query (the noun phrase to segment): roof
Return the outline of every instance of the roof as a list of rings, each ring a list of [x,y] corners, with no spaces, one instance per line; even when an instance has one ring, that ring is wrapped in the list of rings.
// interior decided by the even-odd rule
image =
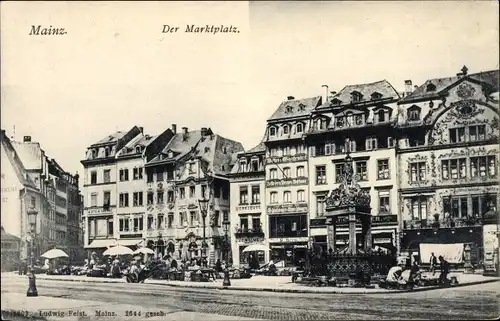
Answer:
[[[11,141],[12,144],[21,160],[22,160],[23,164],[27,170],[42,170],[42,161],[41,159],[42,155],[42,151],[39,142],[23,142]]]
[[[32,189],[37,189],[37,187],[31,179],[28,174],[26,169],[23,164],[20,158],[12,144],[11,140],[7,137],[3,129],[0,137],[1,143],[5,150],[5,154],[6,154],[15,172],[18,177],[20,183],[27,187],[34,188]]]
[[[3,226],[1,226],[0,235],[1,240],[4,241],[20,241],[20,238],[17,237],[13,235],[8,233],[4,230]]]
[[[266,148],[264,142],[260,142],[258,145],[252,148],[245,152],[246,153],[256,153],[265,152],[266,150]]]
[[[288,100],[282,102],[278,108],[274,113],[268,120],[273,120],[290,118],[302,116],[309,116],[310,112],[319,105],[320,105],[322,100],[321,96],[308,98]]]
[[[122,148],[119,152],[117,156],[119,157],[123,156],[127,156],[137,154],[141,154],[145,147],[149,145],[158,136],[145,135],[141,133],[135,137]],[[140,153],[136,153],[136,147],[141,147],[141,151]]]
[[[128,132],[118,131],[114,133],[105,137],[97,142],[91,145],[91,146],[104,144],[108,144],[115,143],[120,139],[127,134],[127,133]]]
[[[489,71],[472,74],[465,76],[458,76],[439,78],[431,79],[427,80],[424,84],[416,88],[412,93],[400,100],[402,102],[417,100],[434,97],[445,89],[452,85],[463,78],[468,78],[476,80],[487,84],[491,86],[493,91],[499,91],[499,70],[491,70]],[[432,83],[435,87],[435,90],[431,91],[427,91],[427,86]]]
[[[331,107],[331,100],[336,99],[341,101],[341,105],[351,104],[352,100],[352,93],[357,92],[362,95],[360,103],[379,100],[382,100],[390,98],[394,98],[399,99],[400,97],[398,93],[392,85],[388,81],[384,79],[384,80],[368,83],[351,85],[346,86],[335,95],[331,99],[330,101],[326,102],[318,108],[325,107]],[[377,100],[373,100],[371,95],[375,93],[381,95]]]

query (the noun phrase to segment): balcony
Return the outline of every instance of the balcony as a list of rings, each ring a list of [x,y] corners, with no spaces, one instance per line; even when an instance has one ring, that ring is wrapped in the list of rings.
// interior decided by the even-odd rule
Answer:
[[[238,237],[264,237],[264,231],[260,228],[249,229],[247,228],[237,228],[235,232],[235,236]]]
[[[407,220],[403,222],[403,228],[408,230],[425,229],[450,228],[456,228],[467,227],[480,226],[483,224],[483,220],[480,218],[466,217],[468,218],[453,218],[441,220],[428,219],[420,220]]]

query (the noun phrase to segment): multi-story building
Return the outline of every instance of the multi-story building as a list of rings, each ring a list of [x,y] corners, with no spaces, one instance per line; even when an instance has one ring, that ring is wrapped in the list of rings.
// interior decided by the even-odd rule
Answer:
[[[289,96],[287,100],[281,103],[277,110],[267,121],[266,135],[264,141],[266,148],[266,163],[265,167],[266,177],[266,200],[267,204],[266,211],[268,218],[269,240],[272,259],[285,262],[285,265],[296,265],[300,259],[305,259],[309,243],[309,225],[308,221],[309,207],[309,179],[308,156],[306,147],[303,137],[308,130],[310,112],[322,104],[322,97],[299,99]]]
[[[253,253],[257,258],[260,264],[269,262],[269,251],[257,251],[250,253],[242,251],[250,245],[258,244],[269,248],[269,236],[268,219],[266,215],[265,188],[265,158],[266,148],[263,142],[249,150],[237,155],[237,160],[233,167],[230,176],[230,202],[231,242],[233,265],[237,266],[249,263],[249,256]]]
[[[119,199],[117,192],[117,183],[119,174],[117,171],[117,160],[116,155],[124,146],[137,136],[141,134],[141,129],[135,126],[126,132],[119,131],[104,138],[88,147],[85,159],[80,162],[84,165],[83,182],[84,210],[84,231],[85,235],[84,240],[84,247],[90,251],[95,251],[97,253],[102,252],[110,245],[115,242],[119,235],[118,230],[114,228],[114,224],[117,212],[117,206]]]
[[[230,140],[213,133],[210,128],[201,128],[201,130],[189,131],[187,127],[183,127],[182,132],[178,133],[176,124],[171,126],[174,135],[159,153],[147,161],[146,166],[147,190],[146,207],[147,222],[145,227],[147,231],[147,246],[157,248],[164,254],[168,253],[176,257],[199,256],[204,252],[209,257],[209,261],[213,263],[216,258],[222,258],[222,246],[225,234],[222,222],[229,220],[229,181],[227,175],[231,170],[234,160],[234,155],[244,150],[241,143]],[[200,199],[208,199],[208,212],[202,213],[199,202]],[[205,220],[203,214],[207,215]]]
[[[400,97],[398,93],[389,82],[383,80],[377,82],[346,86],[340,91],[328,97],[325,103],[312,110],[306,140],[309,151],[311,233],[316,244],[322,246],[326,251],[327,237],[334,235],[332,230],[336,228],[336,240],[330,243],[343,248],[348,242],[348,221],[338,221],[335,227],[329,224],[330,234],[325,225],[325,199],[329,192],[338,187],[342,177],[342,168],[348,151],[353,160],[353,169],[360,187],[369,193],[371,200],[370,204],[372,217],[372,240],[374,246],[381,246],[395,250],[397,246],[397,213],[398,209],[395,141],[395,135],[392,125],[397,116],[397,102]],[[361,234],[361,223],[357,232]]]
[[[498,145],[499,137],[498,70],[469,74],[465,66],[460,73],[455,76],[428,80],[399,102],[398,133],[398,173],[400,190],[399,201],[400,224],[403,230],[401,252],[419,256],[422,261],[427,262],[431,253],[419,253],[419,244],[424,243],[470,243],[476,260],[483,260],[483,223],[488,216],[497,214],[499,197],[498,174],[499,150]]]
[[[37,218],[34,254],[38,257],[44,249],[44,242],[47,238],[50,226],[46,223],[48,214],[45,205],[45,198],[23,163],[12,142],[6,134],[4,129],[1,132],[1,195],[2,199],[1,208],[1,225],[3,230],[7,233],[19,239],[17,254],[10,257],[11,260],[28,258],[30,252],[27,237],[30,232],[27,215],[28,210],[35,209],[38,213]],[[2,240],[2,251],[10,242],[4,243]],[[2,265],[7,262],[2,261]]]

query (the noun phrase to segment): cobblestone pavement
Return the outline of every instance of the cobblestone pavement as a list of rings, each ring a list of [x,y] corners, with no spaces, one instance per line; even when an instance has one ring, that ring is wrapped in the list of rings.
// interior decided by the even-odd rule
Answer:
[[[360,295],[346,294],[330,294],[278,293],[216,290],[212,289],[176,288],[150,284],[94,284],[73,282],[37,280],[39,295],[69,298],[79,300],[90,300],[120,304],[129,304],[134,303],[141,307],[173,309],[182,311],[214,314],[246,318],[281,320],[320,320],[401,319],[432,319],[436,320],[465,319],[491,319],[499,316],[500,282],[450,289],[435,290],[426,292]],[[11,279],[2,279],[2,296],[7,296],[11,293],[26,293],[27,280],[19,277]]]

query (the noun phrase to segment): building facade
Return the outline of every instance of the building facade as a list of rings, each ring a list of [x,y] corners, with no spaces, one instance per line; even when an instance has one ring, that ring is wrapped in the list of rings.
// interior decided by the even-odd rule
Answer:
[[[265,190],[265,157],[266,149],[264,143],[260,144],[244,153],[239,154],[230,174],[230,200],[231,244],[233,264],[235,266],[245,265],[250,263],[250,255],[255,255],[260,265],[269,262],[269,251],[242,252],[250,245],[260,245],[269,248],[269,230],[268,221],[266,213]]]
[[[398,133],[398,176],[400,180],[399,210],[402,233],[402,252],[417,257],[426,262],[428,253],[419,253],[419,245],[423,243],[470,243],[475,261],[483,261],[483,223],[494,215],[494,221],[498,222],[498,211],[499,189],[498,185],[499,139],[498,70],[472,74],[468,74],[465,66],[457,76],[444,78],[430,79],[399,102]]]
[[[396,252],[398,240],[398,232],[397,227],[398,197],[396,153],[393,123],[397,116],[397,102],[400,96],[390,83],[384,80],[379,82],[346,86],[340,92],[329,95],[325,103],[315,108],[311,113],[306,140],[309,152],[310,194],[310,205],[311,233],[314,243],[326,250],[327,239],[333,235],[332,228],[336,229],[333,251],[338,247],[343,248],[348,244],[348,222],[339,222],[335,227],[332,225],[326,226],[325,209],[325,200],[329,192],[337,188],[341,182],[344,162],[347,152],[352,157],[354,173],[361,188],[369,194],[372,219],[372,236],[373,246],[381,246]],[[357,233],[361,233],[361,225],[359,221]]]
[[[312,110],[321,105],[322,97],[299,99],[289,96],[287,100],[281,103],[277,110],[267,121],[266,135],[264,141],[266,148],[266,163],[265,167],[266,177],[266,209],[268,224],[271,259],[284,262],[285,266],[297,265],[300,260],[305,258],[309,244],[309,179],[308,152],[303,138],[309,127],[309,117]]]

